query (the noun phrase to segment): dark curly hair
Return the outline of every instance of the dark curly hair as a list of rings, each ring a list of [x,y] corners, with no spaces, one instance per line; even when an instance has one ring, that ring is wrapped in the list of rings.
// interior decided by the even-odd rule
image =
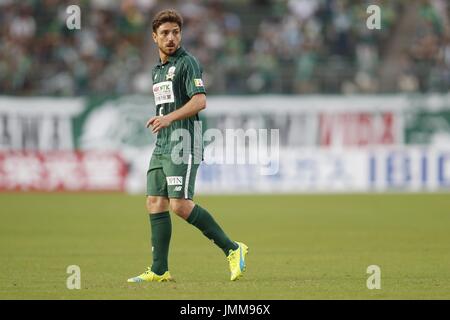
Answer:
[[[159,27],[160,26],[165,23],[168,22],[176,23],[180,27],[180,31],[182,29],[183,21],[183,20],[180,14],[176,11],[172,9],[167,9],[169,10],[164,10],[157,13],[154,18],[152,22],[152,29],[156,34],[156,31]]]

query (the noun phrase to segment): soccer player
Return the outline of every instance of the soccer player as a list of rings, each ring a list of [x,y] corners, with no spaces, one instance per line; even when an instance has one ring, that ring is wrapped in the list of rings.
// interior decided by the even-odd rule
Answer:
[[[189,53],[181,46],[182,29],[183,23],[182,18],[175,10],[164,10],[157,14],[152,23],[152,37],[158,47],[160,60],[152,71],[153,87],[156,109],[156,115],[148,120],[147,127],[151,127],[152,132],[157,134],[156,146],[153,152],[147,173],[147,208],[150,220],[153,263],[151,267],[139,276],[127,280],[131,282],[155,281],[159,282],[172,280],[168,266],[168,255],[172,229],[169,209],[197,228],[223,251],[228,260],[232,281],[239,279],[246,269],[245,258],[249,248],[245,244],[231,240],[208,211],[193,202],[195,179],[198,167],[203,154],[202,131],[199,127],[198,113],[206,107],[206,97],[201,68],[196,58]],[[188,141],[184,141],[181,157],[184,161],[177,161],[180,151],[176,148],[180,141],[171,141],[174,132],[181,129],[189,133]]]

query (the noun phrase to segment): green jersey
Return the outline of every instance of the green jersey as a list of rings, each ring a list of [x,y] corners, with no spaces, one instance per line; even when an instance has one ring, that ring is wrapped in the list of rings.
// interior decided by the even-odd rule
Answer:
[[[182,47],[179,47],[175,52],[166,62],[157,64],[152,70],[153,88],[156,110],[156,115],[165,115],[178,109],[185,105],[195,94],[202,93],[206,93],[202,79],[202,70],[199,63],[196,58],[189,53]],[[198,114],[185,119],[175,121],[168,127],[162,129],[158,132],[154,154],[171,154],[173,150],[177,145],[179,149],[180,141],[189,138],[188,144],[184,144],[184,152],[201,158],[203,154],[203,148],[202,131]],[[189,137],[185,136],[189,132]]]

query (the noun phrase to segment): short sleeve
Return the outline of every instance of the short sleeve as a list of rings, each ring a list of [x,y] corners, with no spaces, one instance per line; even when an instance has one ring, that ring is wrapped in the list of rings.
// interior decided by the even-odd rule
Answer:
[[[154,86],[155,82],[156,68],[152,68],[151,73],[152,84],[153,84]]]
[[[202,71],[201,67],[196,59],[192,57],[187,57],[184,64],[185,68],[185,75],[184,84],[187,94],[190,98],[196,94],[201,93],[206,93],[202,77]]]

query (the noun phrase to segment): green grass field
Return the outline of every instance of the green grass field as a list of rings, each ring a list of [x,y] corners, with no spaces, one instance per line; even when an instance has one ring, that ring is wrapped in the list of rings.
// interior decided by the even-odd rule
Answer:
[[[144,206],[144,197],[118,194],[0,194],[0,299],[450,299],[450,194],[368,195],[205,196],[196,198],[197,202],[211,211],[230,236],[249,245],[248,268],[244,278],[236,282],[230,282],[227,262],[222,252],[204,237],[200,232],[177,217],[172,215],[173,229],[170,258],[170,269],[177,282],[169,283],[127,284],[126,279],[142,272],[150,263],[149,225]],[[81,269],[81,290],[66,289],[66,267],[77,264]],[[366,285],[368,265],[378,265],[381,269],[381,290],[368,290]]]

